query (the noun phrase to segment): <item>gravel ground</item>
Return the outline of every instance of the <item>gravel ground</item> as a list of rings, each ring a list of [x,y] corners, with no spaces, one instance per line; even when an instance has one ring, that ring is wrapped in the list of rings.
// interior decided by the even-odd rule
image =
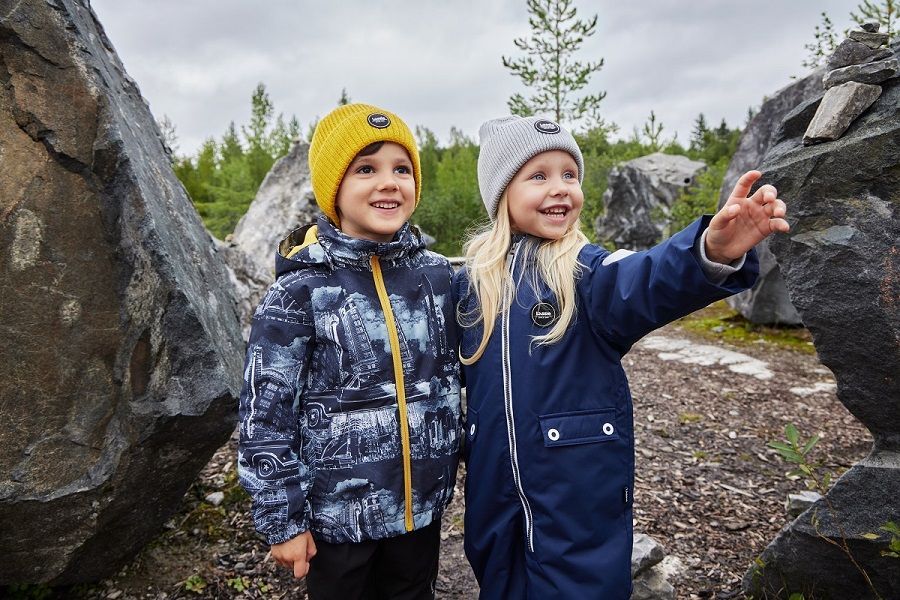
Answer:
[[[637,345],[625,359],[634,398],[636,435],[635,531],[647,533],[663,544],[675,567],[672,581],[680,598],[740,598],[740,579],[753,560],[786,522],[784,500],[789,492],[804,490],[803,482],[786,478],[787,467],[765,442],[781,438],[784,426],[792,421],[803,434],[823,436],[813,454],[836,475],[864,456],[871,446],[871,436],[836,399],[832,375],[810,354],[761,342],[729,348],[766,362],[772,376],[768,379],[733,371],[723,364],[703,365],[709,360],[663,350],[652,342]],[[58,590],[52,596],[71,598],[146,599],[202,598],[305,598],[305,584],[294,580],[268,556],[268,548],[255,536],[249,514],[249,500],[236,483],[234,438],[217,452],[185,497],[182,506],[159,537],[117,575],[97,585]],[[437,586],[438,598],[477,598],[477,585],[463,556],[462,484],[465,473],[461,470],[454,501],[443,522],[441,569]],[[654,334],[678,345],[691,340],[689,350],[699,344],[725,349],[724,342],[701,338],[675,323]],[[223,492],[222,504],[215,506],[205,498],[214,492]]]

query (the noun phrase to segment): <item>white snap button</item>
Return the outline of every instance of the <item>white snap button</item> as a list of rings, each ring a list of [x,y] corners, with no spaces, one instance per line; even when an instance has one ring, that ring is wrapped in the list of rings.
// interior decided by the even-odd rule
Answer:
[[[551,441],[555,441],[558,440],[560,435],[558,430],[554,428],[552,428],[548,430],[548,437]]]
[[[470,425],[470,435],[473,436],[475,435],[476,427],[474,423]]]
[[[603,424],[602,429],[603,433],[606,435],[612,435],[614,431],[614,428],[612,424],[607,422]]]

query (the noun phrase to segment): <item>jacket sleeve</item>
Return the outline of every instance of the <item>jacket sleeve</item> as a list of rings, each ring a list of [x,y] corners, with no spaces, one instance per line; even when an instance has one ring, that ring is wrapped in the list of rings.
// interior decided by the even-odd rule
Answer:
[[[264,535],[270,545],[284,542],[306,531],[308,527],[307,495],[311,486],[313,474],[301,456],[300,420],[302,415],[300,401],[314,343],[314,322],[309,302],[299,302],[277,281],[268,291],[254,314],[245,363],[239,409],[240,429],[238,456],[238,471],[240,482],[253,499],[252,511],[257,530]]]
[[[579,287],[584,286],[588,311],[587,317],[594,332],[615,344],[624,353],[637,341],[652,330],[716,301],[752,287],[758,274],[758,261],[755,250],[751,250],[739,264],[739,269],[730,268],[718,273],[711,271],[698,245],[711,217],[705,216],[651,249],[619,256],[602,252],[591,252]]]

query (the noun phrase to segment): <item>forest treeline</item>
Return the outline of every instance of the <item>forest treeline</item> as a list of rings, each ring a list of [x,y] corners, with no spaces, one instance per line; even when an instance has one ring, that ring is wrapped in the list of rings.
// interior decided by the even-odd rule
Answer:
[[[174,169],[208,228],[216,237],[223,239],[231,232],[252,201],[262,181],[277,159],[287,154],[294,140],[305,140],[312,131],[302,134],[298,120],[277,115],[264,85],[260,83],[252,93],[249,123],[239,126],[232,123],[220,137],[207,139],[195,155],[173,157]],[[723,121],[711,128],[701,113],[695,121],[690,140],[683,144],[673,136],[668,138],[664,128],[652,114],[642,129],[633,131],[629,137],[616,139],[614,129],[607,124],[574,131],[585,158],[585,205],[582,216],[582,227],[587,236],[597,242],[593,222],[603,211],[601,200],[611,167],[626,161],[658,151],[704,161],[709,167],[697,179],[697,185],[683,193],[672,210],[672,227],[677,229],[705,212],[714,211],[724,173],[736,147],[740,132]],[[427,126],[414,127],[422,163],[422,200],[411,220],[438,240],[433,249],[447,255],[459,255],[467,232],[485,220],[477,182],[476,166],[479,149],[477,141],[454,128],[445,144]],[[174,132],[169,128],[168,143],[175,145]],[[350,100],[343,94],[340,101]]]

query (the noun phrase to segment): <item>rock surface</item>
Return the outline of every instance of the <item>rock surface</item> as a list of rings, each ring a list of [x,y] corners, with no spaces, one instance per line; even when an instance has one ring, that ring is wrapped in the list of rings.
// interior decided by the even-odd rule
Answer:
[[[600,241],[612,241],[619,249],[638,250],[650,248],[665,238],[670,208],[681,192],[692,184],[696,175],[707,166],[703,163],[681,156],[653,153],[624,163],[612,169],[609,175],[607,188],[602,200],[606,211],[595,221],[595,230]]]
[[[177,507],[191,482],[234,427],[243,349],[232,289],[213,243],[173,173],[154,120],[134,81],[129,78],[86,0],[27,0],[3,4],[0,30],[0,138],[4,166],[0,173],[0,317],[4,340],[0,362],[0,520],[0,584],[32,582],[63,584],[90,581],[112,574],[158,532]]]
[[[842,41],[828,58],[826,62],[826,67],[830,70],[838,69],[843,67],[881,60],[890,57],[892,53],[886,48],[878,48],[874,49],[865,44],[848,38]]]
[[[719,198],[719,207],[723,206],[741,175],[749,170],[759,168],[766,153],[769,149],[783,139],[800,135],[804,132],[824,93],[822,82],[824,70],[820,69],[806,77],[778,91],[763,103],[759,111],[745,128],[725,175]],[[727,299],[728,304],[753,323],[800,325],[800,317],[790,300],[775,258],[768,249],[768,240],[764,240],[757,248],[760,260],[760,276],[752,289]],[[790,213],[790,198],[782,195],[787,200]]]
[[[274,279],[274,259],[278,243],[292,230],[315,220],[321,212],[315,202],[309,177],[308,160],[309,145],[304,141],[296,141],[287,155],[278,160],[266,176],[247,212],[238,222],[231,239],[237,248],[249,255],[250,260],[265,272],[270,274],[270,284]]]
[[[861,64],[854,64],[830,71],[822,81],[826,89],[848,82],[855,82],[867,84],[879,84],[900,74],[900,61],[896,58],[891,57],[883,60]]]
[[[821,494],[810,490],[806,490],[799,493],[792,493],[788,495],[785,505],[787,516],[794,519],[822,498]]]
[[[880,95],[882,91],[880,86],[850,81],[827,90],[802,140],[803,144],[808,145],[836,140],[844,134],[852,122],[874,103]]]
[[[792,200],[790,235],[775,237],[772,247],[781,266],[794,304],[811,332],[820,360],[836,375],[838,399],[871,431],[875,442],[869,456],[844,473],[824,498],[784,529],[761,555],[765,568],[753,568],[744,578],[744,590],[755,597],[785,587],[794,593],[816,591],[816,597],[874,598],[864,579],[845,554],[822,537],[839,543],[843,537],[882,598],[900,597],[900,560],[880,555],[888,547],[889,535],[879,528],[900,515],[900,327],[900,93],[900,79],[886,82],[881,97],[855,122],[841,139],[824,145],[804,147],[797,138],[783,141],[768,153],[763,165],[766,180]],[[869,532],[878,534],[877,539],[868,539]]]

